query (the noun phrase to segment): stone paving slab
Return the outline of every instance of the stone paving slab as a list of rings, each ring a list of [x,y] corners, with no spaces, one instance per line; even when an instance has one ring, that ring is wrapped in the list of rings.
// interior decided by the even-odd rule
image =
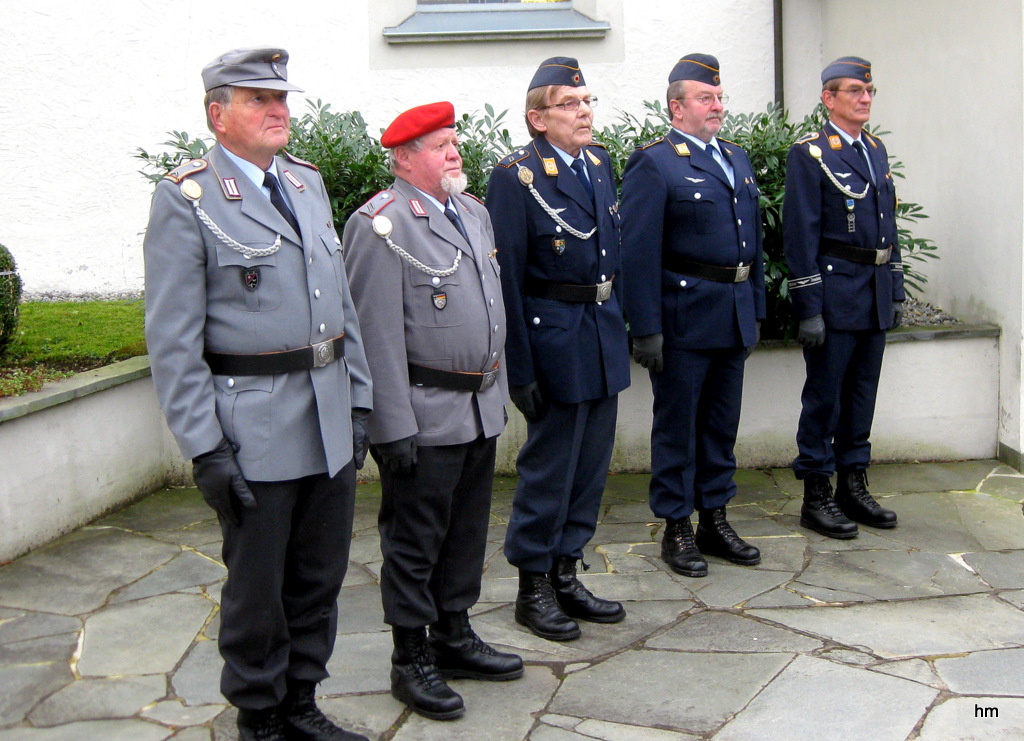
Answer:
[[[738,494],[728,510],[737,530],[762,550],[762,564],[747,568],[709,557],[709,576],[695,580],[673,574],[660,559],[661,522],[647,508],[648,476],[610,476],[597,535],[583,555],[592,568],[580,577],[597,595],[623,601],[628,618],[616,625],[582,624],[582,638],[563,644],[539,639],[512,619],[518,574],[504,559],[502,548],[516,481],[500,477],[495,487],[481,600],[473,610],[473,625],[486,641],[524,656],[527,676],[509,683],[453,682],[467,700],[467,715],[454,723],[428,722],[389,695],[390,633],[383,621],[379,592],[378,483],[359,485],[349,571],[339,602],[338,637],[329,677],[318,689],[322,708],[340,722],[377,740],[485,738],[489,741],[645,741],[742,739],[1015,739],[1024,737],[1024,598],[1024,476],[995,461],[875,466],[868,474],[871,488],[900,515],[900,527],[887,531],[862,527],[858,539],[838,542],[805,530],[798,524],[801,486],[787,469],[737,472]],[[235,712],[219,693],[218,606],[224,575],[217,522],[194,488],[162,491],[0,568],[0,741],[163,741],[236,741]]]

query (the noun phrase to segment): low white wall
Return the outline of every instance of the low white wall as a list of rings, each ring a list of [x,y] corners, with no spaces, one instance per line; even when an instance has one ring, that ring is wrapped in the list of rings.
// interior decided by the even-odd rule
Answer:
[[[163,485],[189,482],[190,466],[183,460],[162,418],[149,375],[148,358],[137,358],[97,372],[79,376],[27,397],[0,400],[0,564]],[[896,334],[887,345],[872,437],[873,457],[876,461],[981,459],[996,457],[998,406],[998,331],[993,328],[931,332],[917,331]],[[739,467],[787,467],[795,454],[795,436],[805,367],[798,347],[769,346],[759,349],[748,359],[737,453]],[[631,387],[620,396],[619,418],[612,470],[619,472],[649,471],[652,394],[647,372],[634,365]],[[511,406],[509,425],[499,440],[497,472],[506,476],[515,474],[515,457],[525,437],[525,421]],[[360,478],[372,480],[379,474],[369,458]]]

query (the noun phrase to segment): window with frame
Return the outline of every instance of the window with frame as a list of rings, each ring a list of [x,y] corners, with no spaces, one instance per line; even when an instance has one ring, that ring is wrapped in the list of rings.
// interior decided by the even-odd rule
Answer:
[[[594,20],[573,9],[571,0],[463,0],[456,2],[449,0],[417,0],[416,12],[399,25],[384,28],[383,34],[387,43],[392,44],[543,39],[603,38],[611,28],[608,22]]]

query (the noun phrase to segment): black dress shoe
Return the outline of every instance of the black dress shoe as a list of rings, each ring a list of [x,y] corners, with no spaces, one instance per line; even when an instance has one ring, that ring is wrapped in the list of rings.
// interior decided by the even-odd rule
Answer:
[[[849,519],[869,526],[886,529],[897,527],[898,521],[896,513],[880,506],[867,489],[866,471],[862,470],[843,472],[838,473],[835,495],[835,502]]]
[[[441,612],[438,621],[430,626],[428,644],[438,669],[445,679],[462,678],[496,681],[512,680],[521,677],[524,672],[522,659],[515,654],[499,652],[482,640],[471,627],[467,611],[455,612]]]
[[[568,617],[598,623],[616,623],[624,619],[626,613],[621,603],[596,597],[578,580],[576,559],[568,556],[557,557],[555,565],[549,575],[558,603]]]
[[[706,576],[708,571],[707,562],[696,546],[694,532],[689,517],[676,520],[667,518],[662,543],[662,558],[674,572],[684,576],[698,578]]]
[[[315,700],[315,691],[316,683],[311,681],[289,680],[286,697],[279,709],[284,728],[284,738],[288,741],[369,741],[365,736],[348,732],[332,723],[317,706]]]
[[[750,566],[759,564],[762,560],[759,549],[741,539],[726,519],[725,506],[700,512],[695,541],[697,546],[702,554],[718,556],[737,564]]]
[[[519,570],[519,589],[515,606],[515,620],[542,638],[555,641],[567,641],[577,639],[581,633],[578,623],[566,614],[556,600],[554,590],[547,575],[543,573]]]
[[[858,533],[857,525],[846,517],[835,502],[828,477],[821,474],[808,474],[804,480],[804,499],[801,509],[800,524],[825,536],[837,539],[850,539],[856,537]]]
[[[463,698],[448,686],[438,670],[427,645],[426,632],[424,627],[411,629],[393,626],[394,650],[392,656],[391,683],[391,694],[400,701],[405,703],[415,712],[425,717],[436,720],[449,720],[462,716],[465,710]]]
[[[283,723],[276,707],[255,710],[242,708],[238,708],[237,723],[239,741],[287,741],[284,731]]]

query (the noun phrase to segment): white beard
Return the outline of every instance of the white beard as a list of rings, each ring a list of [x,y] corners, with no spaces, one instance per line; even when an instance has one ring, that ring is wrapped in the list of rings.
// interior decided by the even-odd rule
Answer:
[[[462,193],[467,186],[468,182],[467,176],[462,172],[457,176],[453,176],[447,173],[442,176],[440,184],[442,189],[450,195],[458,195]]]

